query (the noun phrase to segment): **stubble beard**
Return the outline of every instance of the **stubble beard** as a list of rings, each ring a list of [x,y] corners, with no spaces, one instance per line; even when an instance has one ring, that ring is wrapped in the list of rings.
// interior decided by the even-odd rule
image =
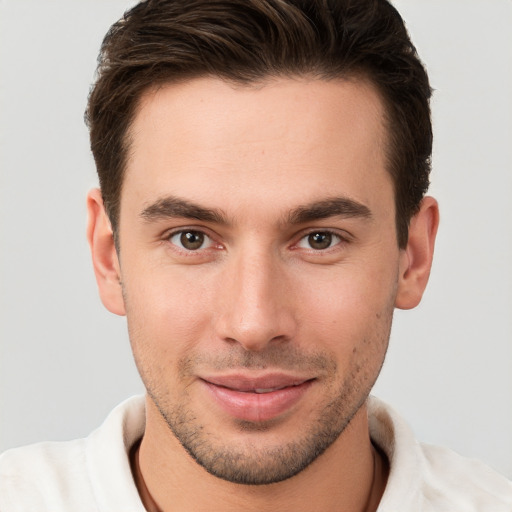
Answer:
[[[283,370],[306,370],[315,368],[328,384],[324,385],[329,398],[320,408],[316,418],[299,438],[277,446],[259,447],[248,442],[242,447],[231,446],[204,425],[188,406],[189,400],[186,391],[176,404],[162,388],[163,377],[169,370],[161,367],[159,359],[152,363],[144,357],[137,357],[135,338],[130,329],[130,340],[139,372],[146,388],[147,393],[174,436],[195,462],[216,477],[236,484],[253,485],[268,485],[286,480],[305,470],[341,436],[356,414],[365,403],[383,365],[390,337],[394,305],[394,294],[385,309],[376,316],[378,321],[370,335],[359,346],[364,355],[360,354],[354,349],[349,370],[340,383],[336,384],[337,368],[334,358],[325,353],[305,354],[291,347],[271,346],[263,353],[247,352],[240,347],[222,359],[212,359],[205,354],[191,355],[180,360],[178,366],[178,378],[183,381],[195,373],[197,367],[205,364],[212,369],[221,370],[237,368],[254,369],[279,368]],[[261,423],[238,421],[238,430],[249,434],[273,429],[273,420]],[[145,372],[146,368],[158,371]],[[144,342],[140,346],[149,346]]]
[[[212,439],[212,437],[190,412],[179,409],[170,415],[160,411],[174,435],[194,461],[215,477],[237,484],[252,485],[266,485],[283,481],[296,475],[304,470],[337,440],[365,400],[363,400],[348,417],[343,415],[341,403],[335,402],[326,407],[321,419],[299,440],[275,447],[259,448],[255,446],[238,449],[222,443],[218,438]],[[240,430],[265,430],[265,426],[253,426],[239,421]],[[335,416],[343,420],[336,422],[331,419]]]
[[[153,386],[147,386],[148,394],[175,437],[192,458],[209,473],[219,478],[236,484],[255,485],[266,485],[286,480],[305,470],[339,438],[366,400],[380,370],[380,365],[374,376],[368,373],[369,368],[359,364],[336,390],[333,383],[337,371],[335,363],[326,356],[315,356],[316,364],[322,364],[326,370],[326,381],[330,383],[330,399],[318,410],[316,419],[298,438],[276,446],[258,446],[258,442],[251,444],[250,440],[251,434],[261,435],[266,431],[271,431],[274,425],[273,421],[257,423],[239,420],[235,423],[239,431],[247,434],[248,441],[242,446],[231,445],[202,424],[188,404],[187,396],[173,407],[165,397],[158,397]],[[263,366],[246,360],[241,366],[248,367]],[[190,360],[182,363],[181,368],[190,367]]]

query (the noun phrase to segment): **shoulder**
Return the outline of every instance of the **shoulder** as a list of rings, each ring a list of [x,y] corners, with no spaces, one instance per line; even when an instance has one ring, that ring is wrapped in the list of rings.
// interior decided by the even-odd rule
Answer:
[[[89,504],[88,496],[92,496],[92,490],[87,476],[84,445],[85,439],[61,443],[42,443],[15,449],[9,450],[0,456],[0,510],[7,512],[53,510],[62,510],[62,503],[66,496],[79,494]],[[85,510],[79,503],[75,510]],[[89,505],[87,510],[94,511]]]
[[[512,482],[479,460],[463,457],[451,450],[443,447],[420,444],[421,454],[424,460],[425,476],[425,500],[453,506],[457,505],[460,510],[476,511],[488,510],[508,512],[512,511]]]
[[[65,442],[47,442],[9,450],[0,456],[0,511],[5,512],[93,512],[100,510],[111,512],[143,511],[132,477],[129,458],[129,449],[141,437],[144,430],[144,397],[133,397],[115,408],[100,427],[86,438]]]
[[[418,512],[479,512],[483,511],[504,512],[512,512],[512,482],[479,461],[462,457],[449,449],[420,443],[415,438],[409,426],[391,407],[372,396],[368,404],[370,432],[373,441],[386,455],[390,464],[390,474],[379,512],[389,512],[399,510],[414,510]]]

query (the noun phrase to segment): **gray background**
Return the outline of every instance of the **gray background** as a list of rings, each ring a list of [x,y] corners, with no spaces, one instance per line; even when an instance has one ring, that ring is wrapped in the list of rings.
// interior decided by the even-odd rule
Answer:
[[[82,116],[102,35],[131,3],[120,0],[0,0],[0,450],[40,440],[63,440],[87,435],[119,400],[143,390],[131,358],[124,319],[107,313],[98,300],[85,237],[85,193],[97,183]],[[480,458],[512,478],[512,107],[512,2],[508,0],[396,0],[436,89],[433,109],[436,139],[431,193],[440,200],[442,219],[431,281],[422,305],[415,310],[396,314],[390,352],[374,393],[390,402],[408,419],[420,439],[432,443],[448,445],[464,455]]]

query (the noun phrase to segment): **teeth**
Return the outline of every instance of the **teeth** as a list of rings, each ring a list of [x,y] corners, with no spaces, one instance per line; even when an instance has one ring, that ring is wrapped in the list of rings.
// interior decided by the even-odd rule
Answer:
[[[259,394],[268,393],[281,389],[284,389],[282,388],[261,388],[257,389],[254,389],[254,392]]]

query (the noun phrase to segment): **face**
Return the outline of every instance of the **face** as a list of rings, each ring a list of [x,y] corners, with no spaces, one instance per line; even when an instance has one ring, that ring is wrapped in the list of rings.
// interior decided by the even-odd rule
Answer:
[[[387,346],[404,253],[397,247],[393,187],[386,169],[382,102],[371,86],[361,82],[280,79],[257,86],[232,86],[211,77],[159,88],[144,95],[131,130],[132,145],[121,197],[119,236],[119,268],[123,297],[117,312],[126,312],[135,359],[156,413],[148,420],[165,424],[197,462],[214,475],[234,482],[258,484],[280,481],[298,473],[344,435],[344,430],[364,403],[382,365]]]

